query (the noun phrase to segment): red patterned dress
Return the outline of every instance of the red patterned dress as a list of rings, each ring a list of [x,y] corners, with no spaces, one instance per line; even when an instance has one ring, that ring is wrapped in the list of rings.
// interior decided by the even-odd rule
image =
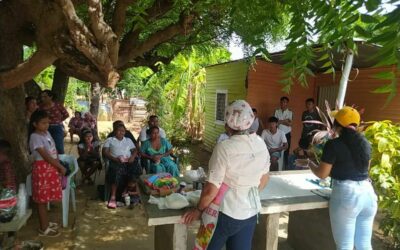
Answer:
[[[57,152],[54,141],[48,131],[46,134],[36,133],[31,134],[29,142],[30,150],[35,160],[33,164],[32,175],[32,196],[33,200],[37,203],[46,203],[52,201],[60,201],[62,197],[61,179],[60,175],[55,167],[43,159],[37,150],[37,149],[41,148],[45,149],[50,156],[56,159],[57,157]]]

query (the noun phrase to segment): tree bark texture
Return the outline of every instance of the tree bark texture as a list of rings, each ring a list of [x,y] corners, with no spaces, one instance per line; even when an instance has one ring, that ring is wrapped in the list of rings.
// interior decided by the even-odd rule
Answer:
[[[79,1],[69,0],[39,1],[31,0],[12,0],[7,1],[0,1],[3,5],[9,5],[8,25],[18,24],[22,27],[19,28],[18,44],[36,45],[36,50],[31,57],[7,70],[0,70],[0,87],[11,88],[21,85],[33,78],[44,69],[53,64],[67,75],[88,82],[96,82],[105,87],[114,87],[120,78],[120,73],[129,67],[144,66],[151,66],[159,60],[164,61],[169,59],[158,56],[155,52],[161,44],[171,42],[179,36],[188,38],[194,26],[193,22],[198,18],[190,6],[181,9],[171,23],[149,33],[146,27],[163,20],[170,20],[168,14],[174,8],[174,0],[157,0],[145,10],[147,14],[143,14],[144,25],[132,18],[126,20],[127,10],[134,7],[137,2],[132,0],[116,0],[112,18],[106,18],[103,10],[102,1],[96,0]],[[87,8],[87,20],[77,15],[77,8]],[[193,0],[192,6],[198,1]]]
[[[9,141],[12,147],[11,159],[16,173],[18,182],[24,182],[30,166],[28,158],[27,143],[27,126],[25,118],[25,106],[24,101],[25,95],[24,86],[21,85],[15,88],[7,90],[0,88],[0,137]],[[23,60],[23,49],[22,45],[18,40],[18,24],[10,21],[15,13],[9,12],[5,3],[0,3],[0,72],[14,67]]]
[[[38,98],[41,91],[41,89],[39,85],[33,80],[27,81],[24,85],[26,95],[29,96],[33,97]]]
[[[100,99],[101,89],[99,83],[93,83],[91,84],[90,95],[90,112],[96,119],[98,118],[99,110]]]
[[[67,92],[69,79],[68,75],[64,73],[61,69],[57,68],[56,68],[54,72],[53,83],[52,87],[52,91],[55,95],[56,99],[56,101],[62,104],[64,104],[65,99]]]

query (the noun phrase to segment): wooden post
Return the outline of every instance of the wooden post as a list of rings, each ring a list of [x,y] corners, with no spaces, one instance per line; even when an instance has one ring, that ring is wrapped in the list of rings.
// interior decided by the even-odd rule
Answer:
[[[279,221],[280,213],[273,213],[275,214],[259,215],[259,222],[256,227],[253,239],[253,244],[252,250],[278,250],[278,239],[279,225]]]
[[[187,226],[183,224],[168,224],[166,225],[161,225],[155,226],[154,237],[154,250],[187,250]]]

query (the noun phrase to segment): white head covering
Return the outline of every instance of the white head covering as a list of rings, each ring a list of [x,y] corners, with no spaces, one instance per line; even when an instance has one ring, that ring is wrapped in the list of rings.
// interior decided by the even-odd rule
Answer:
[[[246,130],[251,127],[255,117],[252,110],[250,106],[246,101],[242,100],[237,100],[228,106],[225,115],[225,120],[228,126],[232,129],[240,131]]]

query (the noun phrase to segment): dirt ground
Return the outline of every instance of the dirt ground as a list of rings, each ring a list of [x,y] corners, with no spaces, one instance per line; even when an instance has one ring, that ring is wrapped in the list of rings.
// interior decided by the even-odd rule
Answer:
[[[91,186],[85,185],[78,186],[76,190],[77,198],[77,212],[70,211],[69,224],[68,228],[62,230],[61,236],[53,238],[38,237],[37,233],[38,223],[37,214],[35,210],[28,222],[18,234],[18,241],[35,239],[42,241],[46,249],[122,249],[153,250],[154,232],[154,227],[147,226],[143,208],[139,206],[131,210],[123,207],[113,210],[107,209],[105,203],[98,199],[96,185]],[[207,166],[210,153],[202,149],[199,144],[189,148],[192,150],[192,165],[195,169],[199,166]],[[293,249],[286,243],[288,215],[283,213],[281,216],[279,232],[279,250],[288,250]],[[376,224],[374,232],[374,237],[373,241],[374,249],[389,249],[384,246],[381,234]],[[54,221],[61,221],[61,204],[54,204],[51,209],[50,216]],[[76,155],[76,140],[72,145],[68,137],[66,137],[66,153]],[[189,229],[188,249],[192,249],[194,236],[198,225],[194,225]],[[102,122],[100,125],[100,131],[104,131],[111,128],[111,122]],[[104,183],[104,170],[96,178],[96,184],[100,184]],[[79,173],[76,178],[77,184],[81,183]]]

